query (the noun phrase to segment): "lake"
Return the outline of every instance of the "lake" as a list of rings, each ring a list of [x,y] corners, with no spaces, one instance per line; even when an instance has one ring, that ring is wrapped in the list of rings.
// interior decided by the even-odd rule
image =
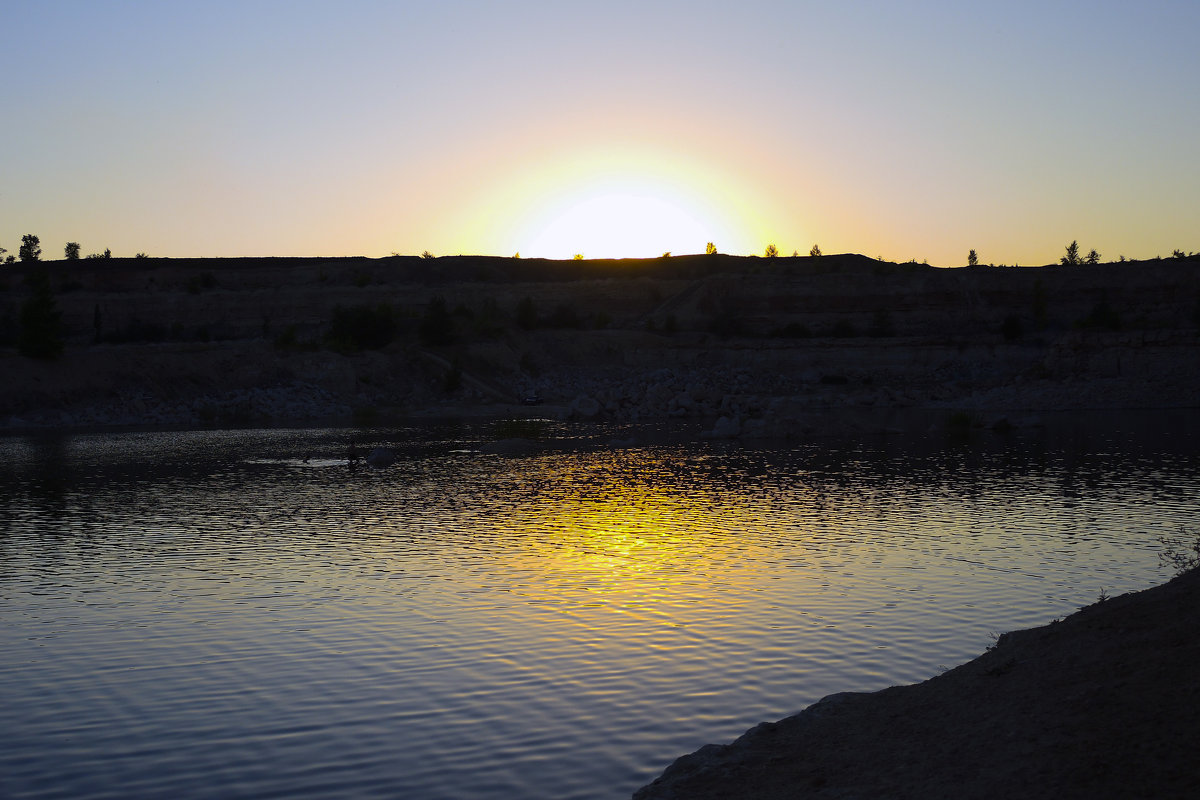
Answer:
[[[770,445],[694,441],[680,430],[637,431],[552,423],[461,423],[373,429],[94,433],[0,438],[0,796],[21,798],[233,797],[278,798],[622,798],[704,743],[730,741],[758,722],[793,714],[826,694],[920,681],[983,652],[998,632],[1042,624],[1107,595],[1149,587],[1172,574],[1159,563],[1160,539],[1196,525],[1200,508],[1200,413],[1045,415],[1043,426],[1007,433],[953,430],[938,413],[906,422],[906,433],[822,436]],[[347,466],[348,445],[394,447],[399,459],[386,469]],[[539,437],[544,445],[523,455],[480,453],[481,443],[516,434]]]

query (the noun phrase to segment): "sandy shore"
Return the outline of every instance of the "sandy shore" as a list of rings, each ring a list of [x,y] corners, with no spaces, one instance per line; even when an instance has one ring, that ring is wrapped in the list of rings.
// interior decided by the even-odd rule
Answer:
[[[1038,628],[1008,633],[980,657],[922,683],[869,693],[845,693],[829,696],[793,717],[755,727],[730,745],[709,745],[676,761],[656,780],[633,795],[636,800],[704,800],[708,798],[1022,798],[1191,798],[1200,790],[1200,570],[1194,570],[1161,586],[1095,603],[1066,618]]]

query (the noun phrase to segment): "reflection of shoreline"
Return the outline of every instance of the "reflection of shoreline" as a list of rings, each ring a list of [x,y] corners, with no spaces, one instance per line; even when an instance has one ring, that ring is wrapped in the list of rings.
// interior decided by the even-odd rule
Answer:
[[[842,796],[897,797],[1185,797],[1195,790],[1197,749],[1200,745],[1200,705],[1197,701],[1196,663],[1200,663],[1200,569],[1167,584],[1097,603],[1060,622],[1007,634],[988,653],[923,683],[875,692],[833,694],[797,715],[755,727],[729,746],[708,746],[675,762],[654,782],[635,793],[635,799],[737,797],[762,799]]]

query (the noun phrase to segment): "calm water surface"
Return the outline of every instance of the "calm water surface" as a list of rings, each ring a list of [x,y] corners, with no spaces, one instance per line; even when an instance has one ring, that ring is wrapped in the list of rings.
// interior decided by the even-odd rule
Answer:
[[[595,447],[614,432],[547,424],[542,432],[567,443],[531,455],[486,455],[476,448],[499,432],[490,425],[356,431],[240,431],[104,434],[0,439],[0,796],[27,798],[172,797],[625,798],[679,755],[803,708],[828,693],[919,681],[981,653],[996,632],[1043,623],[1109,594],[1147,587],[1165,578],[1157,538],[1198,522],[1200,469],[1196,413],[1148,416],[1048,418],[1046,429],[1006,437],[978,431],[967,441],[950,438],[935,424],[921,435],[816,439],[767,449],[715,443]],[[348,469],[344,457],[350,441],[394,446],[401,459],[387,470]]]

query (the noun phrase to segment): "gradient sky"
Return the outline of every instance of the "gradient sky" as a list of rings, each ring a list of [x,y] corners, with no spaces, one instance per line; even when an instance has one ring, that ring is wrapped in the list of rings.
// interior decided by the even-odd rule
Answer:
[[[724,253],[759,253],[771,241],[784,253],[811,248],[959,266],[974,247],[983,263],[1054,263],[1072,239],[1112,260],[1200,249],[1200,3],[1196,2],[525,2],[224,2],[0,0],[0,245],[15,253],[23,233],[39,234],[46,257],[59,258],[68,239],[91,251],[168,256],[460,254],[591,256],[701,252],[709,239]]]

